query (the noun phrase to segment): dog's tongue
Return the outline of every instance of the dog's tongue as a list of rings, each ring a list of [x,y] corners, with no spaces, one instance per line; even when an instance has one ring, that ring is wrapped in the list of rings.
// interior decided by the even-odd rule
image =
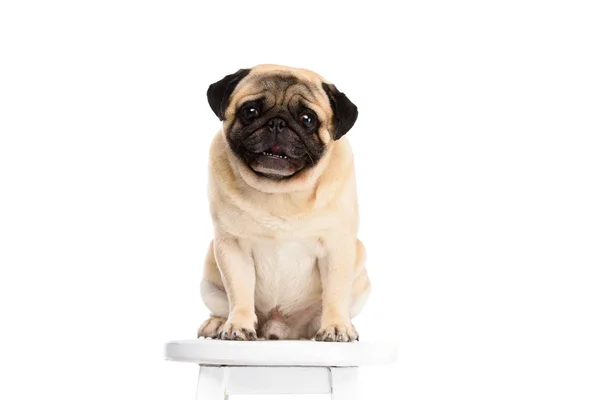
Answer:
[[[280,148],[278,144],[276,144],[271,147],[271,152],[274,154],[279,155],[283,155],[283,151]]]

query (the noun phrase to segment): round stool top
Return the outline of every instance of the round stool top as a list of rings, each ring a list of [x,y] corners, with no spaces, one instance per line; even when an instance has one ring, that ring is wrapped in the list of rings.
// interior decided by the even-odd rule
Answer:
[[[165,355],[168,360],[187,362],[206,365],[249,366],[318,366],[341,367],[388,364],[395,362],[397,350],[393,345],[382,343],[367,343],[363,342],[345,343],[318,342],[305,340],[299,341],[229,341],[205,339],[169,341],[165,349]]]

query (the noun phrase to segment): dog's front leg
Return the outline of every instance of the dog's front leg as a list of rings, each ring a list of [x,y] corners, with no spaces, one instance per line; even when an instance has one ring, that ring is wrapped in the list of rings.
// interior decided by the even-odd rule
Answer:
[[[319,341],[333,341],[344,342],[357,340],[358,336],[355,329],[350,320],[350,308],[352,287],[354,276],[356,253],[356,238],[336,236],[322,239],[323,255],[318,258],[318,262],[322,285],[322,306],[321,327],[314,338]]]
[[[252,257],[249,250],[242,249],[238,239],[231,237],[215,238],[214,244],[215,248],[215,257],[227,295],[229,304],[229,313],[227,321],[223,327],[219,338],[226,340],[256,340],[257,317],[255,311],[254,303],[255,281],[255,269]]]

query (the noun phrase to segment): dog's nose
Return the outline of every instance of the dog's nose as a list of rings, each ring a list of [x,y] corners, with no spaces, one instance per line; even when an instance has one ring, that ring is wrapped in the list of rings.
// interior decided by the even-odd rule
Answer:
[[[268,121],[268,125],[273,132],[273,129],[276,133],[280,133],[287,124],[286,123],[283,119],[275,117]]]

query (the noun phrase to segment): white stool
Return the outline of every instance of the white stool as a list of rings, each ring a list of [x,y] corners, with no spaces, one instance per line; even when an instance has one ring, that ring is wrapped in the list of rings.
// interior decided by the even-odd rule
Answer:
[[[362,342],[350,343],[332,343],[308,341],[257,341],[253,342],[199,339],[168,342],[166,346],[166,359],[175,361],[190,362],[200,365],[196,400],[227,400],[231,394],[331,394],[331,398],[337,400],[359,399],[356,386],[358,366],[394,363],[396,357],[396,349],[390,344],[371,344]]]

